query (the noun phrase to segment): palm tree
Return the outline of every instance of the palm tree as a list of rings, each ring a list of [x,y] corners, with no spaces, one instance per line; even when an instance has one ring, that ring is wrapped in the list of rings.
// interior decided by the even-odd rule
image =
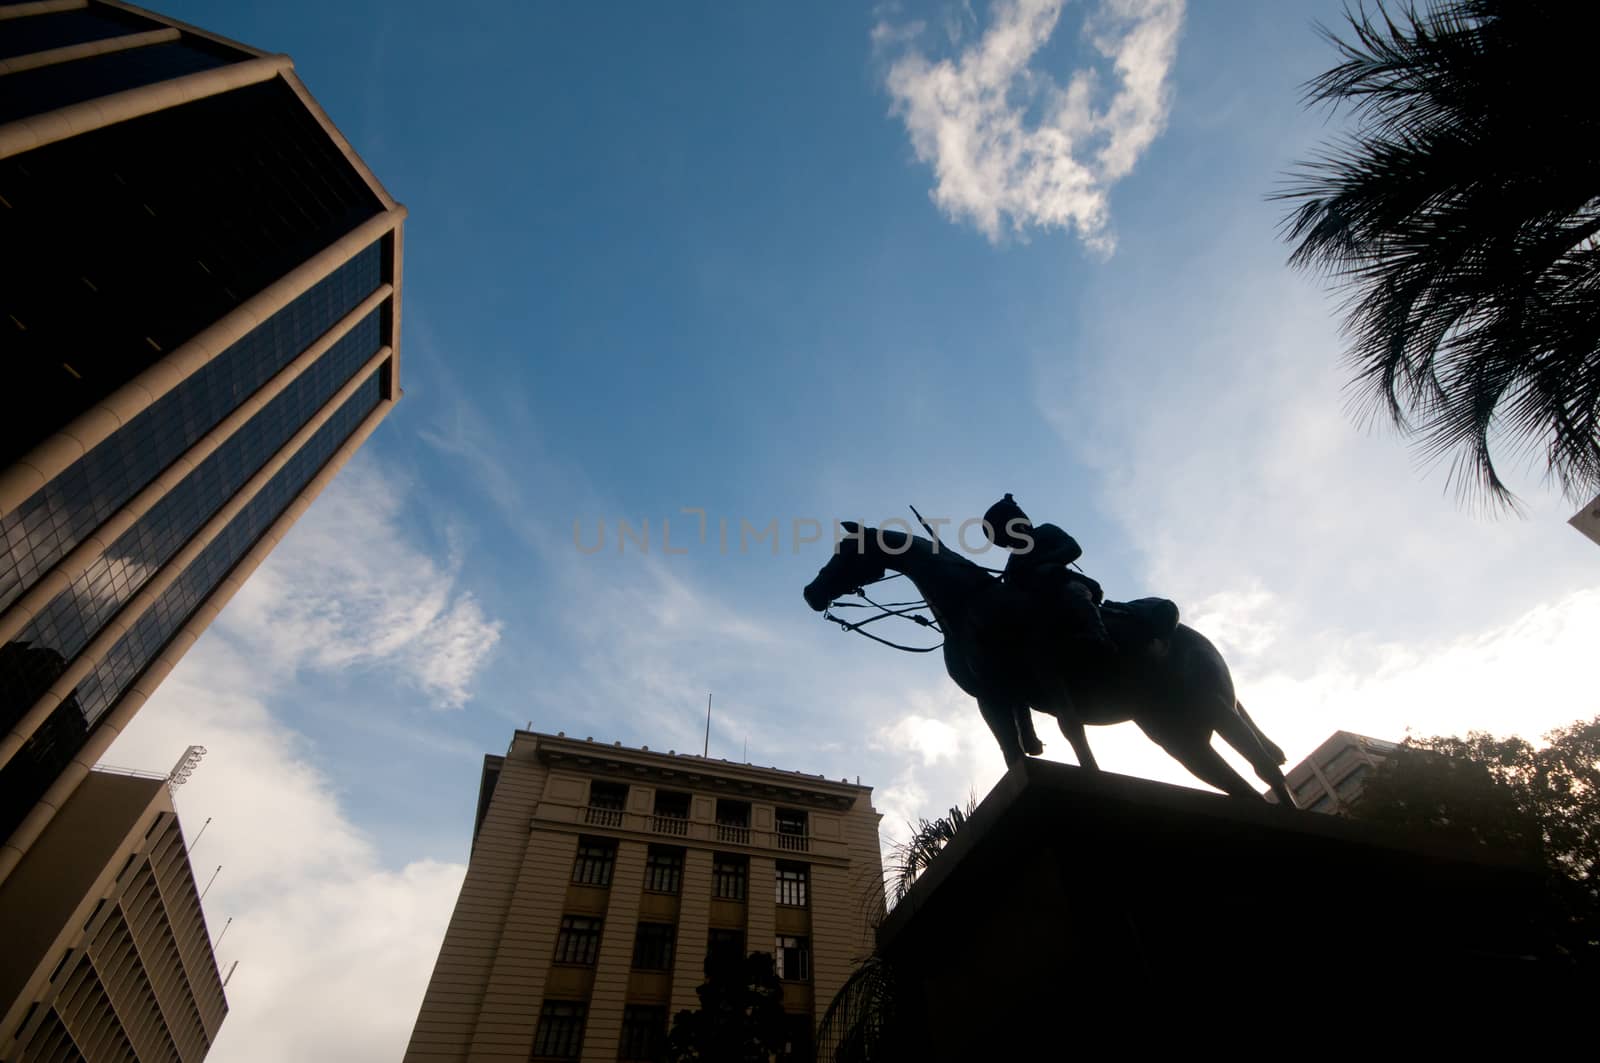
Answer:
[[[819,1024],[816,1040],[818,1063],[884,1063],[906,1057],[904,1038],[895,1028],[896,971],[876,952],[862,961],[832,1001]],[[913,885],[970,819],[978,804],[970,795],[965,807],[951,807],[946,817],[919,820],[907,841],[893,845],[886,883],[889,907],[880,918],[907,897]]]
[[[903,901],[917,880],[967,823],[977,806],[976,798],[970,795],[965,807],[950,807],[947,816],[930,820],[921,818],[907,841],[893,846],[888,876],[889,909]]]
[[[1346,10],[1350,40],[1319,27],[1342,61],[1307,84],[1307,104],[1349,108],[1357,128],[1293,171],[1289,186],[1274,197],[1296,202],[1283,224],[1293,266],[1322,270],[1349,293],[1345,328],[1352,342],[1354,405],[1365,417],[1383,410],[1431,462],[1451,455],[1450,480],[1463,498],[1517,508],[1495,460],[1505,452],[1543,461],[1547,475],[1571,499],[1600,489],[1600,100],[1591,81],[1600,5],[1569,0],[1451,0],[1393,15],[1380,0],[1374,9]]]

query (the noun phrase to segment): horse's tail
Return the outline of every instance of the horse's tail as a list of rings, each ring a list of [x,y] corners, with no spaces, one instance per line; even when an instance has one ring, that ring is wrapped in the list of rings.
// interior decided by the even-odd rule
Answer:
[[[1286,754],[1261,731],[1253,722],[1246,711],[1241,701],[1235,699],[1234,707],[1241,718],[1246,722],[1266,751],[1276,764],[1283,765],[1287,760]]]

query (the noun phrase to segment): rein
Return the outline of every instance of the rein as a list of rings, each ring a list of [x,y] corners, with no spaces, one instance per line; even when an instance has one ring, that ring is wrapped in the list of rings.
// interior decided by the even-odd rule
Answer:
[[[861,598],[865,604],[834,600],[824,612],[823,618],[839,625],[842,631],[855,633],[892,648],[907,652],[926,653],[941,649],[943,642],[927,647],[906,646],[861,629],[867,625],[889,617],[907,618],[922,626],[943,634],[936,621],[918,614],[917,610],[928,607],[925,599],[903,602],[878,603],[865,594],[865,587],[887,580],[902,577],[902,572],[887,575],[855,589],[851,594]],[[880,610],[877,614],[861,621],[852,623],[834,614],[833,610],[843,608],[874,608]]]
[[[905,577],[905,573],[891,572],[858,586],[848,596],[860,597],[864,603],[844,602],[836,597],[822,614],[825,620],[838,624],[842,631],[859,634],[881,644],[906,652],[927,653],[942,649],[944,642],[925,647],[917,647],[900,644],[862,629],[867,625],[889,617],[897,617],[909,619],[940,634],[945,634],[935,620],[918,614],[917,610],[929,607],[926,599],[902,602],[878,603],[865,594],[865,588],[890,580]],[[873,608],[880,610],[877,614],[861,621],[852,623],[834,614],[834,610],[844,608]],[[913,511],[937,544],[939,539],[912,506]],[[1003,570],[977,565],[980,569],[998,575]]]

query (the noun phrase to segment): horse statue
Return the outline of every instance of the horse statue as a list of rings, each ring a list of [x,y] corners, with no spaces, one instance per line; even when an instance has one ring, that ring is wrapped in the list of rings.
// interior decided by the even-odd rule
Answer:
[[[1245,758],[1284,807],[1295,808],[1280,767],[1287,760],[1283,752],[1257,729],[1235,696],[1230,673],[1220,653],[1203,635],[1180,623],[1165,656],[1153,659],[1131,651],[1142,640],[1141,625],[1109,602],[1104,614],[1108,631],[1125,651],[1101,682],[1091,687],[1065,668],[1058,670],[1068,698],[1051,689],[1038,689],[1037,670],[1024,658],[1029,644],[1019,625],[1028,614],[1025,595],[971,560],[932,541],[905,533],[844,522],[840,525],[849,535],[803,593],[810,608],[822,613],[838,598],[884,577],[889,570],[907,576],[916,587],[945,637],[943,652],[948,674],[963,691],[974,697],[1009,766],[1026,755],[1018,723],[1031,708],[1055,716],[1081,767],[1097,770],[1084,727],[1134,721],[1147,736],[1198,778],[1230,795],[1261,797],[1211,746],[1212,734],[1218,734]]]

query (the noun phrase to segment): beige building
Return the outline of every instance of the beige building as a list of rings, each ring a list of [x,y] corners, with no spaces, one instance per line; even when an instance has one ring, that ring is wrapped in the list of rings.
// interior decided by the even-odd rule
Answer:
[[[411,1061],[570,1059],[603,1061],[652,1059],[676,1011],[696,1008],[705,957],[712,947],[775,954],[792,1026],[790,1059],[808,1059],[816,1022],[857,962],[873,948],[872,924],[884,904],[877,820],[869,787],[794,772],[518,730],[505,756],[486,756],[468,871],[405,1056]]]
[[[1298,808],[1322,813],[1342,813],[1359,797],[1365,780],[1371,771],[1396,749],[1395,743],[1338,730],[1285,775]]]
[[[397,401],[403,208],[387,193],[295,75],[292,61],[112,0],[39,0],[0,4],[0,882],[11,873],[100,757],[212,619]]]
[[[94,771],[80,784],[0,889],[0,1049],[0,1058],[18,1063],[82,1060],[195,1063],[205,1057],[228,1010],[207,927],[166,779]]]
[[[1593,500],[1576,512],[1569,520],[1569,524],[1594,542],[1600,545],[1600,496],[1596,496]]]

